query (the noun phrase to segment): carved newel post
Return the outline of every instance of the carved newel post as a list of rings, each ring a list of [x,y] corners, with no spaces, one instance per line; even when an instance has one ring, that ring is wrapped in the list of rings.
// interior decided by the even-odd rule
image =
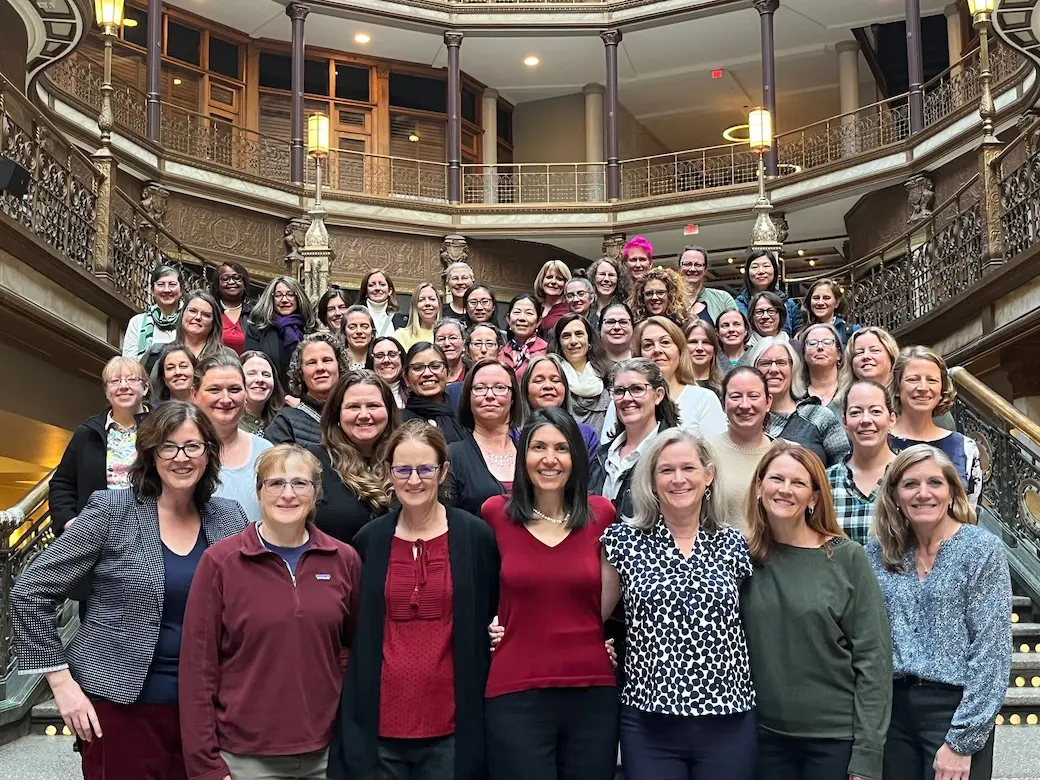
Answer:
[[[452,234],[444,237],[439,253],[440,267],[440,274],[442,281],[442,291],[445,296],[449,295],[447,284],[447,268],[452,264],[458,262],[469,262],[469,251],[466,237],[459,234]]]

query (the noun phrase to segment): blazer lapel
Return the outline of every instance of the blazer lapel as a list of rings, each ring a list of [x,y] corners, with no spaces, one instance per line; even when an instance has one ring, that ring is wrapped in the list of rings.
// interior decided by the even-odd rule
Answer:
[[[159,614],[162,615],[165,586],[165,574],[161,548],[157,504],[154,498],[145,498],[137,502],[137,515],[141,534],[142,548],[146,563],[149,577],[152,583],[156,598]]]
[[[236,532],[226,527],[220,516],[214,511],[210,502],[199,507],[202,529],[205,536],[207,547],[215,543]]]

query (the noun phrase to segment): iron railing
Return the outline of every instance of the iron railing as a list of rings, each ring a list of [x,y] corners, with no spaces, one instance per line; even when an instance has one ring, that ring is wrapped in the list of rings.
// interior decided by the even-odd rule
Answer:
[[[620,161],[621,185],[621,198],[627,200],[654,197],[734,185],[745,185],[757,181],[758,155],[751,152],[745,144],[728,144],[711,147]]]
[[[1006,257],[1010,258],[1018,255],[1040,242],[1040,120],[1034,120],[1019,136],[1002,149],[990,163],[1000,183],[1001,215],[1001,230],[1005,240]]]
[[[462,204],[587,203],[597,203],[606,201],[605,163],[523,163],[491,166],[476,164],[463,164],[462,187]]]
[[[10,81],[0,75],[0,157],[11,158],[28,170],[30,178],[27,193],[20,197],[8,192],[0,192],[0,210],[21,224],[56,250],[88,271],[92,266],[98,194],[102,176],[94,163],[68,140]]]

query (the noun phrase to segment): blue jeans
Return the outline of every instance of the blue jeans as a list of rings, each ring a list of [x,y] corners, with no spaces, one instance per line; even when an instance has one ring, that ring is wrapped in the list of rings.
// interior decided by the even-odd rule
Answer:
[[[725,716],[681,716],[650,713],[625,705],[621,709],[620,734],[622,761],[626,780],[753,780],[755,773],[757,739],[755,711]]]

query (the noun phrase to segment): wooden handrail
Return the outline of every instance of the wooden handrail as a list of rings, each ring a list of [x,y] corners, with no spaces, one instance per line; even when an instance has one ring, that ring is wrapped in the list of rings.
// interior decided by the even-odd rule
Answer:
[[[1004,398],[995,392],[977,378],[966,369],[960,366],[954,366],[949,369],[950,375],[956,385],[964,390],[981,403],[990,411],[1005,421],[1012,427],[1032,440],[1036,445],[1040,447],[1040,426],[1018,410]]]

